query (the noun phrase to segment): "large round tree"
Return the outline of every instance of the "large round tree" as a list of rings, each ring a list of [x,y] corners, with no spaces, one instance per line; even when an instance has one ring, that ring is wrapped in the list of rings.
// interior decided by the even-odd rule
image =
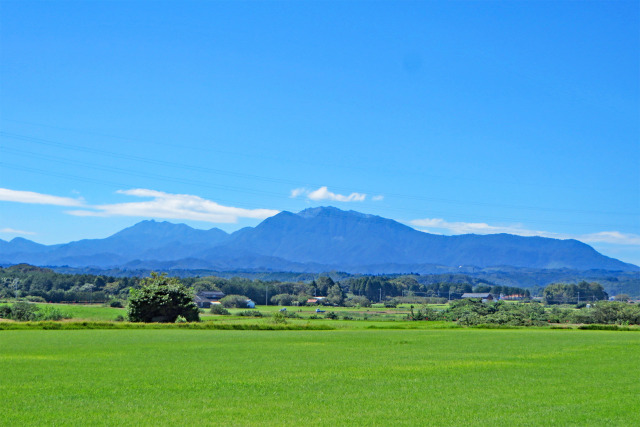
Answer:
[[[128,316],[131,322],[175,322],[178,316],[182,316],[188,321],[200,321],[199,310],[195,303],[192,291],[185,287],[177,278],[169,277],[164,273],[160,274],[152,272],[150,277],[143,279],[140,289],[131,289],[128,304]]]

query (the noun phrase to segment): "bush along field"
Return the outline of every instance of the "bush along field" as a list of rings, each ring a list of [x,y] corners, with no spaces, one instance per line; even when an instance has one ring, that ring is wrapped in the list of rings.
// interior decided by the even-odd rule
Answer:
[[[489,303],[484,303],[478,299],[465,299],[452,302],[445,310],[437,310],[426,305],[415,310],[412,306],[410,314],[406,317],[410,320],[440,320],[455,321],[462,325],[470,326],[485,324],[516,326],[541,326],[552,323],[636,325],[640,324],[640,305],[611,301],[600,301],[596,303],[587,305],[580,309],[566,308],[555,306],[548,308],[539,303],[510,303],[501,301]]]

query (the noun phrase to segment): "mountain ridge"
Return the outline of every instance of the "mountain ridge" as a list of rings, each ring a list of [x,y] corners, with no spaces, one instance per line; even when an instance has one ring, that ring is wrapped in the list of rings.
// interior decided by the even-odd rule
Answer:
[[[103,239],[87,239],[56,245],[42,245],[23,238],[16,238],[8,242],[0,239],[0,263],[8,264],[25,262],[36,265],[83,267],[149,267],[164,265],[178,265],[182,268],[243,268],[288,271],[336,270],[361,273],[404,273],[417,266],[423,270],[466,267],[488,268],[500,265],[527,268],[568,268],[580,270],[599,269],[621,271],[640,271],[639,267],[602,255],[590,246],[573,239],[563,240],[540,237],[529,237],[506,234],[479,235],[473,234],[446,236],[422,232],[388,218],[330,207],[315,207],[295,213],[284,211],[266,219],[254,227],[246,227],[229,234],[215,227],[208,230],[195,229],[185,224],[176,224],[166,221],[145,220]]]

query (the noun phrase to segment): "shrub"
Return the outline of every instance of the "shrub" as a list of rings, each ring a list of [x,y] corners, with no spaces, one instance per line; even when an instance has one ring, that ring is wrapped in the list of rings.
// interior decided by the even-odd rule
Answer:
[[[354,296],[347,298],[344,303],[345,306],[350,307],[358,307],[356,306],[365,307],[371,307],[371,302],[368,298],[361,296]]]
[[[187,322],[186,318],[180,315],[178,315],[174,323],[187,323]]]
[[[249,299],[248,297],[241,295],[235,295],[231,294],[233,295],[228,295],[221,299],[220,302],[225,308],[247,308],[247,302]]]
[[[36,314],[34,314],[38,311],[38,307],[34,304],[22,301],[14,303],[11,309],[11,319],[19,321],[28,321],[35,320]]]
[[[338,315],[334,312],[329,312],[325,314],[325,318],[328,319],[334,320],[338,318]]]
[[[198,308],[193,299],[193,292],[188,289],[176,278],[152,272],[150,277],[143,279],[140,289],[131,289],[128,307],[128,317],[133,322],[175,322],[178,316],[182,316],[188,321],[200,321]]]
[[[25,297],[27,301],[37,303],[37,302],[44,303],[47,301],[42,297],[40,296],[36,296],[30,295]]]
[[[272,322],[278,324],[286,324],[287,322],[284,313],[280,312],[276,312],[272,314],[271,320]]]
[[[212,304],[210,309],[210,313],[216,315],[229,315],[230,313],[229,311],[222,306],[222,304]]]
[[[4,306],[0,306],[0,318],[3,318],[10,319],[12,311],[10,306],[8,305],[2,305]]]
[[[118,322],[122,322],[126,319],[121,315],[117,315],[119,316],[116,316],[115,321]]]
[[[49,320],[54,321],[58,321],[64,319],[70,319],[72,316],[66,313],[62,312],[59,308],[51,306],[43,306],[39,310],[35,312],[34,319],[32,320],[44,321]]]
[[[263,315],[260,311],[254,310],[247,310],[243,311],[236,314],[240,316],[251,317],[263,317]]]
[[[123,308],[123,305],[121,301],[117,299],[114,299],[109,302],[109,306],[113,308]]]
[[[410,308],[410,312],[405,319],[417,321],[422,320],[434,321],[432,320],[444,320],[444,314],[425,305],[417,310],[415,312],[413,304]]]

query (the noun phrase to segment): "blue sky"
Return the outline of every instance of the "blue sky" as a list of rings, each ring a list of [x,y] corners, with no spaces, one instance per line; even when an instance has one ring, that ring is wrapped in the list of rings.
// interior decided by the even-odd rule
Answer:
[[[0,239],[23,237],[46,244],[106,236],[148,217],[229,231],[253,225],[280,211],[327,205],[385,216],[429,232],[445,234],[505,232],[582,240],[609,256],[640,265],[640,10],[638,1],[536,2],[56,2],[2,1],[0,9]]]

